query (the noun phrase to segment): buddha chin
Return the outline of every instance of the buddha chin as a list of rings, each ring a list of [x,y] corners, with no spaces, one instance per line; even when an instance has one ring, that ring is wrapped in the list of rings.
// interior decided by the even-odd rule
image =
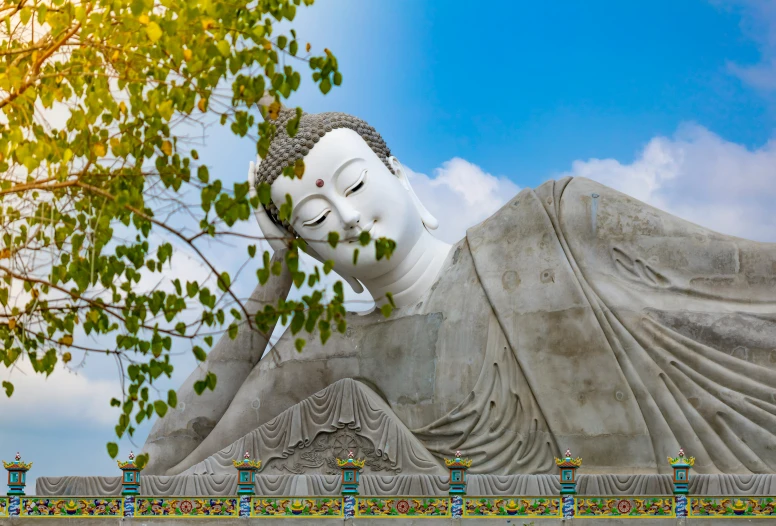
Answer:
[[[397,308],[388,319],[378,313],[348,315],[348,330],[323,344],[313,335],[302,353],[296,352],[291,334],[282,336],[271,359],[259,360],[267,340],[244,337],[220,342],[204,366],[229,379],[208,396],[194,397],[191,384],[204,372],[196,370],[177,395],[188,403],[157,422],[144,449],[152,455],[147,474],[215,473],[240,451],[250,450],[265,461],[265,473],[326,473],[326,459],[344,448],[359,447],[374,458],[366,467],[401,473],[445,473],[442,459],[458,449],[474,460],[471,472],[501,474],[555,472],[553,458],[567,448],[584,457],[586,473],[669,473],[666,457],[682,447],[697,458],[694,469],[701,473],[773,473],[776,469],[776,279],[776,246],[725,236],[675,217],[584,178],[556,180],[522,192],[451,247],[432,236],[438,222],[415,196],[405,171],[377,132],[360,119],[341,113],[303,114],[297,136],[287,136],[284,123],[294,112],[282,110],[268,156],[249,170],[252,184],[269,183],[274,204],[291,198],[295,208],[287,221],[281,221],[273,204],[256,213],[260,228],[277,252],[284,249],[281,239],[296,235],[308,242],[310,256],[335,262],[335,270],[358,291],[365,287],[380,304],[390,292]],[[372,246],[363,247],[356,241],[363,232],[397,241],[393,257],[377,260]],[[303,157],[307,171],[301,180],[281,176],[282,168]],[[326,242],[331,231],[342,241],[333,247]],[[747,348],[746,358],[733,350]]]

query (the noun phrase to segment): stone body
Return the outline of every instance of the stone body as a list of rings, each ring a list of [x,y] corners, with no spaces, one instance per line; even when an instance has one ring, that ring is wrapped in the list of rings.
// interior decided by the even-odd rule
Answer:
[[[253,367],[221,417],[204,439],[172,454],[159,445],[170,428],[161,418],[148,441],[158,454],[150,474],[190,473],[258,427],[272,425],[285,411],[340,380],[352,378],[402,424],[442,468],[441,459],[457,449],[475,461],[471,473],[554,473],[552,458],[568,447],[585,458],[585,473],[670,473],[666,458],[681,446],[696,457],[695,473],[774,473],[776,469],[776,246],[718,234],[655,209],[595,182],[577,178],[551,181],[534,190],[526,189],[490,218],[472,229],[450,252],[439,276],[421,300],[385,319],[378,313],[349,316],[347,333],[320,345],[314,334],[302,354],[293,350],[293,338],[283,336],[273,353]],[[320,429],[313,410],[307,416],[305,441],[337,430]],[[375,434],[355,426],[352,435],[374,443]],[[435,467],[415,468],[406,463],[401,473],[433,472]],[[378,454],[395,461],[398,453],[378,450]],[[300,472],[325,472],[318,466]],[[276,463],[277,474],[289,469]]]

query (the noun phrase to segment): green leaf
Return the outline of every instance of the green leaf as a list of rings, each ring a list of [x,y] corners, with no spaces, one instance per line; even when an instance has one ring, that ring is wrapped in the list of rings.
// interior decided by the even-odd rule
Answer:
[[[371,239],[369,232],[361,232],[359,236],[359,243],[363,246],[364,246],[368,245]]]
[[[200,380],[195,382],[193,387],[194,387],[195,392],[197,395],[201,395],[204,391],[208,384],[205,380]]]
[[[323,270],[325,275],[327,275],[332,271],[334,264],[335,263],[331,260],[325,260]]]
[[[147,465],[149,458],[149,454],[147,453],[142,453],[138,455],[137,455],[135,459],[135,462],[137,466],[141,469],[142,469]]]
[[[295,341],[295,347],[297,351],[298,352],[302,352],[303,349],[306,343],[305,339],[297,338]]]
[[[296,312],[293,317],[290,326],[291,333],[295,335],[303,328],[305,322],[305,318],[304,314],[300,312]]]
[[[231,281],[230,276],[228,272],[222,272],[218,281],[218,287],[220,290],[225,292],[230,285],[231,285]]]
[[[228,335],[230,339],[234,340],[237,336],[239,328],[237,324],[233,323],[229,325],[228,330]]]
[[[164,417],[167,412],[167,407],[168,407],[166,403],[160,400],[156,400],[155,402],[154,400],[154,407],[155,411],[159,416],[160,417]]]
[[[201,165],[198,167],[197,174],[198,178],[202,183],[207,184],[209,181],[209,173],[208,169],[205,165]]]
[[[229,43],[225,40],[220,40],[216,45],[219,52],[222,56],[227,57],[231,55],[232,49]]]
[[[108,453],[111,458],[115,458],[118,454],[118,446],[117,444],[113,442],[109,442],[107,445],[107,449]]]
[[[207,359],[207,355],[204,350],[200,347],[198,346],[193,346],[192,351],[198,361],[203,362]]]
[[[333,231],[328,233],[328,243],[333,247],[331,248],[336,248],[336,246],[339,240],[339,233],[335,231]]]
[[[391,304],[387,303],[383,305],[382,305],[380,309],[384,317],[386,317],[386,318],[390,316],[393,310],[393,306]]]
[[[14,388],[13,384],[7,381],[3,381],[1,386],[5,389],[6,395],[7,397],[11,397],[14,391]]]
[[[330,81],[327,76],[321,80],[321,81],[319,86],[320,90],[324,95],[328,93],[331,89],[332,86]]]
[[[271,201],[271,187],[267,182],[263,182],[258,185],[257,192],[261,204],[265,205],[269,205]]]
[[[359,249],[355,249],[353,255],[353,265],[356,265],[357,263],[358,258],[359,254]]]
[[[249,256],[250,257],[252,258],[255,257],[256,253],[256,245],[249,245],[247,248]]]
[[[385,294],[388,301],[390,305],[394,308],[396,308],[396,306],[393,298],[393,294],[390,292],[386,292]]]
[[[177,405],[177,395],[176,391],[172,390],[168,390],[168,395],[167,404],[171,407],[175,408]]]

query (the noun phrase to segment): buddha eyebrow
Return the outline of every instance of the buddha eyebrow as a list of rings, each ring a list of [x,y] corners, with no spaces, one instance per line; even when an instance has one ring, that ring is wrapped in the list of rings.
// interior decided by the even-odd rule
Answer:
[[[342,171],[353,163],[357,161],[364,161],[364,159],[356,157],[348,160],[342,163],[334,172],[332,178],[334,182],[336,189],[336,183]]]

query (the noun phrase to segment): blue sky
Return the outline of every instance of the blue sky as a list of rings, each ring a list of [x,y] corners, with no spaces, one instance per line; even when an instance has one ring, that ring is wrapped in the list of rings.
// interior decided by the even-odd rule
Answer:
[[[291,100],[311,112],[341,111],[357,115],[376,127],[397,157],[414,172],[415,190],[444,225],[439,234],[451,242],[463,235],[464,228],[485,218],[521,188],[535,186],[548,179],[568,175],[591,177],[685,218],[726,233],[776,242],[776,222],[770,210],[776,193],[776,3],[756,0],[619,2],[598,0],[542,2],[491,1],[484,10],[472,9],[473,2],[460,0],[318,0],[312,8],[301,10],[294,26],[318,50],[327,46],[338,56],[345,83],[325,97],[309,85]],[[116,474],[115,464],[104,452],[115,421],[101,397],[117,386],[115,363],[91,356],[76,375],[57,370],[48,380],[32,377],[19,381],[12,403],[0,398],[0,414],[14,425],[0,428],[0,458],[8,459],[19,449],[36,464],[32,475]],[[228,129],[212,128],[200,156],[214,175],[228,182],[243,181],[256,149],[250,140],[231,137]],[[195,364],[189,353],[182,348],[170,387],[178,387]],[[121,455],[143,443],[149,426],[140,428],[135,446],[124,440]],[[245,281],[246,296],[254,284]]]

